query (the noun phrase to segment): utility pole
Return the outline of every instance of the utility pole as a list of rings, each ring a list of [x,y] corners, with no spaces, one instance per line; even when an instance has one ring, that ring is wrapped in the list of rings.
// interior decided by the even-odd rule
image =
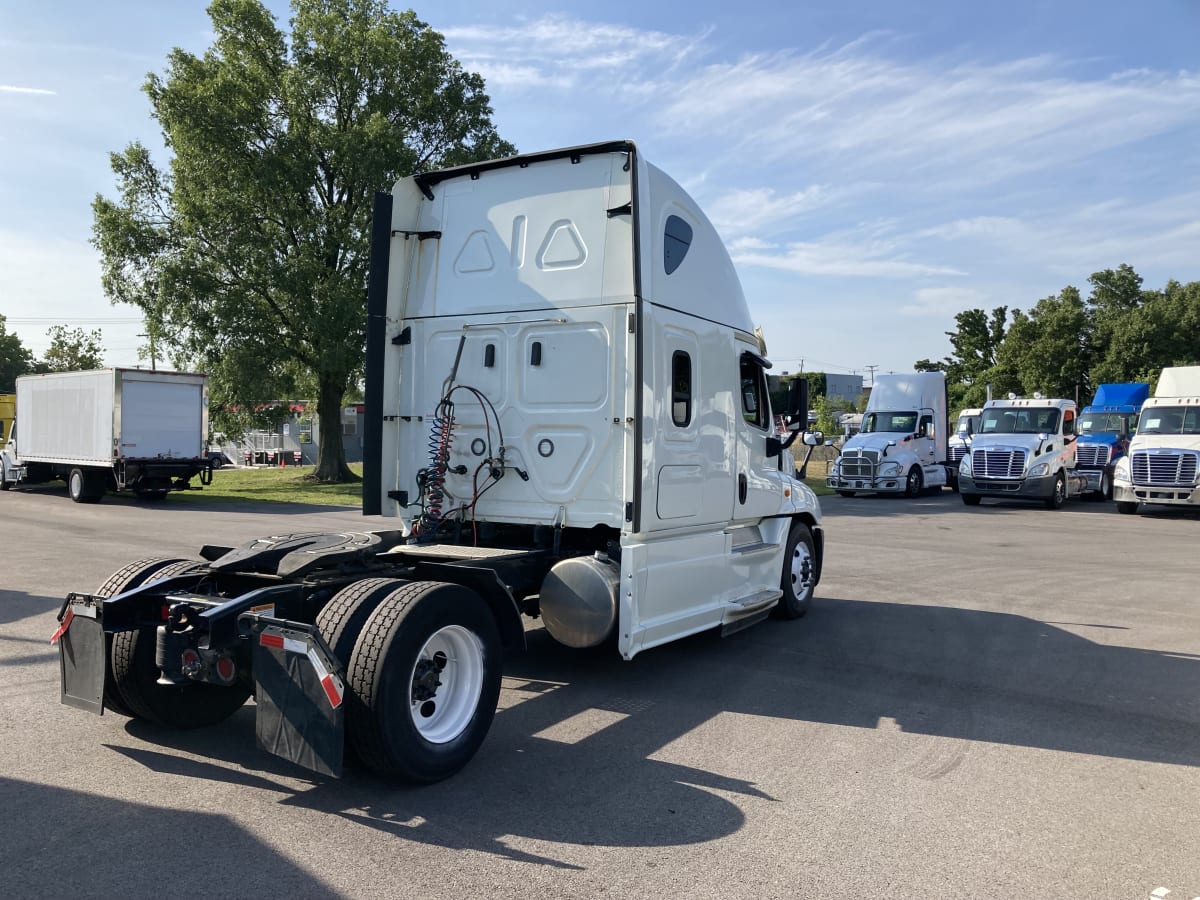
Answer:
[[[144,334],[139,334],[136,336],[147,338],[149,342],[149,349],[151,357],[152,371],[156,371],[156,346],[155,337],[152,330],[148,328],[148,333]]]
[[[879,365],[867,365],[863,367],[869,371],[871,378],[871,382],[870,386],[873,387],[873,383],[875,370],[879,368]]]

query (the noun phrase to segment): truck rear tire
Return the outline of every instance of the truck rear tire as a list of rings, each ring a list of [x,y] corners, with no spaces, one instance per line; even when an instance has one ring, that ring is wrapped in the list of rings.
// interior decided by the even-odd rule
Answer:
[[[163,568],[186,561],[176,558],[145,558],[129,564],[114,573],[96,589],[95,595],[101,597],[111,597],[136,587],[150,580]],[[133,717],[134,713],[126,706],[115,683],[111,668],[112,652],[112,635],[106,633],[106,659],[103,701],[105,709],[126,717]]]
[[[796,619],[806,615],[815,589],[816,573],[815,547],[809,527],[799,522],[794,522],[791,527],[785,549],[781,582],[782,596],[772,611],[775,617],[783,619]]]
[[[368,767],[385,776],[417,783],[432,783],[456,773],[470,761],[485,738],[495,714],[501,684],[501,647],[497,622],[481,596],[463,586],[438,582],[412,582],[390,592],[368,618],[353,652],[348,679],[347,728],[356,753]]]
[[[69,495],[73,502],[82,503],[95,503],[100,501],[106,492],[108,473],[76,467],[71,469],[67,479]]]
[[[402,580],[386,578],[374,578],[354,582],[338,591],[317,615],[315,622],[321,636],[333,651],[337,660],[348,673],[354,647],[368,618],[389,594],[408,583]]]
[[[156,627],[137,629],[113,635],[110,662],[114,683],[126,707],[134,717],[171,728],[187,729],[211,726],[225,720],[242,706],[251,694],[252,688],[244,670],[235,683],[227,687],[203,682],[192,682],[182,685],[162,685],[158,683],[159,669],[156,660]],[[190,559],[162,567],[153,573],[155,579],[181,574],[199,563]]]

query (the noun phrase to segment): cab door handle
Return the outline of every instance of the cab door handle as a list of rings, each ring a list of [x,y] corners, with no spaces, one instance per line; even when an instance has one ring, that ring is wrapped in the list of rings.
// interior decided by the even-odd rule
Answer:
[[[746,475],[742,472],[738,477],[738,481],[739,503],[744,505],[746,501],[748,493],[748,484]]]

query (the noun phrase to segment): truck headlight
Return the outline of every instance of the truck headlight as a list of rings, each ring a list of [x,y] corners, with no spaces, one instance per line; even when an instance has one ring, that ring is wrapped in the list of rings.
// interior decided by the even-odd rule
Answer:
[[[969,453],[962,458],[959,467],[959,474],[968,476],[972,475],[971,455]]]
[[[1128,484],[1131,483],[1129,457],[1122,457],[1115,465],[1113,473],[1113,479],[1114,483]]]
[[[1031,468],[1028,473],[1028,477],[1040,477],[1045,476],[1048,472],[1049,464],[1045,462],[1036,465]]]
[[[879,475],[890,477],[899,475],[901,470],[901,464],[894,462],[890,462],[883,464],[880,468]]]

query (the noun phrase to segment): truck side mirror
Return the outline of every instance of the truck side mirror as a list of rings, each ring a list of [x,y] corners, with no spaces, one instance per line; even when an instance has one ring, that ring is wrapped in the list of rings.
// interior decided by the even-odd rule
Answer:
[[[822,446],[825,442],[825,438],[823,433],[819,431],[806,433],[802,442],[808,446]]]
[[[793,378],[789,383],[789,389],[787,405],[787,412],[790,418],[789,425],[789,430],[796,431],[806,431],[808,414],[808,380],[803,377]]]

